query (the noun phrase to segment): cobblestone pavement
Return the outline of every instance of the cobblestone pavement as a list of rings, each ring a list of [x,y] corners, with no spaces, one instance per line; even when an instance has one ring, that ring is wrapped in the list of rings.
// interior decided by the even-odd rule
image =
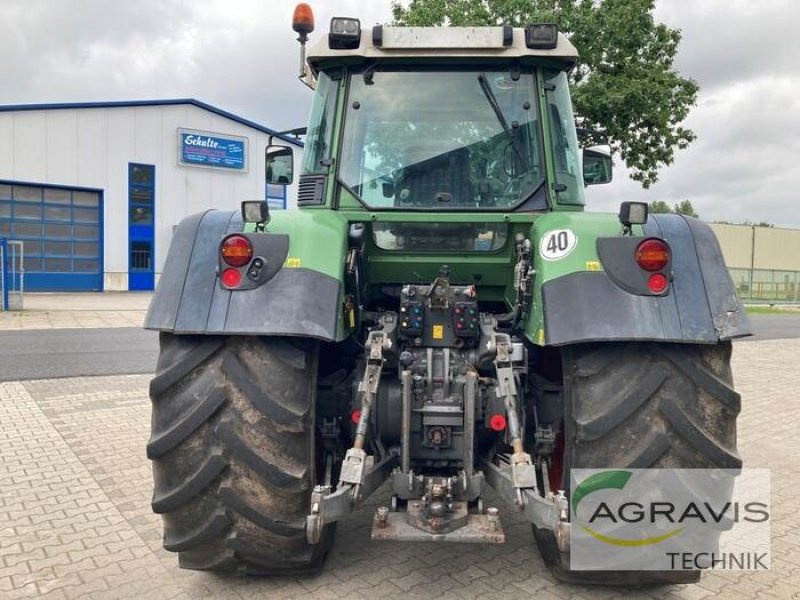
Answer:
[[[178,569],[175,556],[161,549],[161,520],[150,512],[151,474],[144,450],[149,431],[148,375],[0,383],[0,598],[145,598],[149,600],[203,598],[423,598],[574,599],[585,598],[768,599],[791,600],[800,590],[800,497],[793,486],[800,480],[800,435],[800,403],[798,399],[800,339],[735,344],[734,373],[745,406],[739,422],[739,444],[746,466],[772,469],[772,570],[768,572],[717,572],[704,574],[699,585],[661,587],[637,591],[570,586],[555,582],[545,568],[533,544],[529,525],[508,511],[502,513],[508,542],[500,546],[378,543],[368,541],[374,505],[387,501],[385,492],[340,524],[336,541],[323,574],[305,578],[232,578]]]

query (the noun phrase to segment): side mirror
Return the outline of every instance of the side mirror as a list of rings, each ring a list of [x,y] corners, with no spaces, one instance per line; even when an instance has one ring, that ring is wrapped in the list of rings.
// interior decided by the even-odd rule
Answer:
[[[272,145],[266,147],[265,156],[265,170],[266,182],[272,184],[287,185],[292,183],[293,179],[293,152],[292,148],[285,146]]]
[[[584,186],[609,183],[612,179],[612,160],[610,155],[604,151],[583,148],[583,170]]]

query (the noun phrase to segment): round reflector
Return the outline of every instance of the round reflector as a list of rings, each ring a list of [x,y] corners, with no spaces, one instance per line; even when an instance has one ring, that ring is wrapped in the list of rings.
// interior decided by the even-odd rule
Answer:
[[[242,278],[241,274],[238,270],[233,268],[228,268],[230,269],[225,269],[222,273],[221,278],[224,285],[229,288],[233,288],[238,287],[241,282]]]
[[[489,426],[493,431],[498,432],[505,430],[506,426],[506,417],[501,414],[495,414],[490,417],[489,422]]]
[[[654,238],[650,238],[645,240],[639,244],[635,252],[635,260],[641,269],[652,272],[663,269],[669,261],[670,253],[668,245],[662,240]]]
[[[253,248],[249,241],[246,237],[239,235],[231,235],[223,240],[220,249],[223,261],[232,267],[242,267],[249,263],[253,255]]]
[[[358,409],[356,409],[351,412],[351,419],[352,423],[356,425],[359,423],[361,416],[361,411]]]
[[[667,277],[661,273],[655,273],[650,275],[648,279],[648,287],[652,293],[661,293],[667,288],[668,282]]]

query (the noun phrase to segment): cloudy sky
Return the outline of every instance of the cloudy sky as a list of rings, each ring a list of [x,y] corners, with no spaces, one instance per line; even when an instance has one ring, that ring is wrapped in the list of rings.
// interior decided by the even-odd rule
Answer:
[[[138,0],[131,2],[104,0],[0,0],[0,104],[38,103],[194,97],[279,130],[304,125],[310,105],[310,91],[297,81],[298,49],[290,23],[295,0]],[[797,0],[656,0],[656,18],[684,32],[676,68],[702,85],[697,104],[686,123],[699,137],[687,150],[678,152],[675,163],[662,171],[660,182],[646,191],[628,178],[619,160],[613,184],[588,188],[590,209],[615,210],[621,200],[663,200],[671,204],[689,198],[704,220],[769,222],[800,229],[800,66],[800,38],[795,31],[800,12]],[[390,21],[389,0],[318,0],[314,5],[318,29],[311,38],[324,34],[331,16],[359,16],[364,25]]]

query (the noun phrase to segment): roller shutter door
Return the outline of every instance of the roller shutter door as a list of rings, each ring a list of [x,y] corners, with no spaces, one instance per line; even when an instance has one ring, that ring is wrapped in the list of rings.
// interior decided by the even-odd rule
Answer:
[[[24,246],[25,291],[84,291],[103,290],[102,238],[102,191],[2,182],[0,186],[0,238],[22,241]]]

